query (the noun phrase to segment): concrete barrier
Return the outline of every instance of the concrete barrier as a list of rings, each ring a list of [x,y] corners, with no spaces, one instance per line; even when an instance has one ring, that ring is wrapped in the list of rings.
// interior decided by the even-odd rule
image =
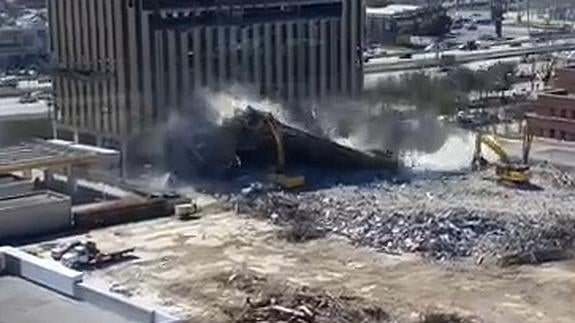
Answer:
[[[54,261],[42,259],[12,247],[1,247],[0,251],[4,256],[6,267],[6,272],[11,275],[18,276],[42,286],[49,288],[55,291],[70,297],[75,297],[75,285],[83,280],[83,273],[69,269]]]
[[[157,312],[158,311],[154,312],[154,323],[183,323],[186,321],[177,318],[173,316],[169,315],[165,313]]]
[[[131,301],[122,296],[117,295],[110,292],[101,290],[83,283],[78,283],[76,286],[76,298],[84,301],[106,310],[117,313],[125,318],[136,322],[149,323],[179,323],[184,321],[165,313],[147,308],[141,305]]]
[[[109,292],[97,289],[83,283],[79,283],[76,285],[75,294],[76,298],[83,300],[98,307],[117,313],[129,320],[145,323],[154,323],[154,311],[146,309],[129,301],[124,298],[115,295]]]
[[[85,302],[122,316],[127,319],[135,322],[150,323],[179,323],[183,321],[166,313],[147,308],[118,295],[92,287],[83,282],[83,273],[65,267],[59,263],[51,260],[42,259],[13,247],[0,247],[0,274],[20,277],[69,297]]]

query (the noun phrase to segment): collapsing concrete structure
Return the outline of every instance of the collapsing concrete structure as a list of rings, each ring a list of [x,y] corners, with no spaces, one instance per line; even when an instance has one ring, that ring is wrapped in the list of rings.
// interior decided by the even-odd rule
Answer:
[[[375,151],[365,152],[343,146],[330,140],[282,123],[269,114],[261,112],[249,107],[223,125],[235,134],[236,138],[242,138],[235,152],[241,161],[256,164],[264,162],[273,164],[277,162],[277,149],[283,149],[285,156],[285,163],[292,164],[301,164],[332,168],[349,168],[353,169],[364,168],[384,168],[391,169],[397,167],[397,162],[391,152],[379,152]],[[274,137],[272,127],[276,128],[278,134],[281,138],[279,144]],[[282,147],[278,147],[281,143]]]
[[[287,168],[298,167],[311,167],[321,169],[370,169],[393,170],[399,165],[397,159],[391,151],[361,151],[341,145],[327,138],[312,134],[304,130],[282,123],[268,113],[248,107],[237,111],[234,116],[223,121],[221,125],[216,125],[186,138],[179,137],[177,132],[168,139],[167,150],[168,166],[178,179],[192,179],[197,177],[228,176],[242,170],[264,170],[281,173]],[[186,128],[179,131],[186,132]],[[189,128],[190,133],[194,130]]]

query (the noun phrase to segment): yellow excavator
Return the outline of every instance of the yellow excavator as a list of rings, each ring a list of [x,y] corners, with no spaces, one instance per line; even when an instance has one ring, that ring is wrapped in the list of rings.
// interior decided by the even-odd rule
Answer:
[[[509,155],[498,141],[495,136],[481,133],[477,133],[475,144],[475,151],[472,163],[472,169],[476,170],[484,168],[490,164],[482,155],[482,145],[485,145],[498,155],[500,161],[495,164],[495,171],[498,181],[502,183],[514,186],[529,185],[530,181],[530,168],[528,164],[530,151],[533,138],[533,134],[525,128],[523,136],[522,147],[522,162],[516,162],[512,161]]]
[[[293,189],[300,188],[305,186],[305,176],[289,176],[285,174],[285,152],[283,138],[280,128],[270,113],[266,118],[265,122],[276,144],[276,165],[273,173],[269,175],[269,180],[277,184],[285,189]]]

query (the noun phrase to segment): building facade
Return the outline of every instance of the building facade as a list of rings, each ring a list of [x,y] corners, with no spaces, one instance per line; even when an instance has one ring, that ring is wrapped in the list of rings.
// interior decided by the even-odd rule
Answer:
[[[555,89],[539,94],[534,109],[534,113],[528,114],[527,118],[529,129],[537,136],[551,138],[560,140],[575,141],[575,66],[568,66],[557,70],[555,84],[554,82]]]
[[[47,42],[47,33],[46,28],[24,27],[12,26],[0,27],[0,69],[15,67],[24,67],[31,64],[37,64],[41,61],[47,60],[48,53]]]
[[[392,4],[382,7],[366,7],[366,42],[371,45],[410,45],[410,36],[438,36],[448,31],[450,22],[443,7],[431,5],[422,6],[399,4]]]
[[[363,76],[362,55],[364,9],[362,0],[104,0],[48,0],[52,55],[57,72],[54,78],[56,121],[60,132],[73,133],[76,140],[121,141],[137,135],[152,125],[164,121],[171,110],[186,105],[191,93],[203,88],[218,89],[236,83],[248,86],[260,95],[289,105],[322,100],[334,96],[353,96],[361,93]]]
[[[46,0],[12,0],[12,5],[14,5],[25,8],[38,9],[45,8],[46,4]]]
[[[16,68],[21,69],[31,65],[44,65],[48,57],[48,28],[46,18],[44,14],[39,12],[30,12],[11,17],[0,26],[0,69]]]

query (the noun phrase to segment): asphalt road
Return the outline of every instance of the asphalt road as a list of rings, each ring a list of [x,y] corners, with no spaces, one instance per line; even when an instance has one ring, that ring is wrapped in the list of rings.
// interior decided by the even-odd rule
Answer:
[[[460,64],[495,59],[525,56],[523,55],[540,54],[554,52],[575,50],[575,42],[571,42],[563,41],[562,43],[551,45],[537,45],[519,48],[499,47],[484,50],[470,51],[472,52],[457,50],[443,52],[444,55],[453,55],[455,58],[455,64]],[[412,59],[387,58],[381,59],[374,59],[365,65],[364,70],[365,74],[389,71],[394,71],[435,67],[442,64],[436,57],[434,53],[415,54]]]
[[[0,98],[0,121],[15,120],[43,119],[47,119],[49,116],[49,108],[46,103],[42,101],[38,101],[34,103],[20,103],[19,98],[15,97],[9,97],[7,98]]]

